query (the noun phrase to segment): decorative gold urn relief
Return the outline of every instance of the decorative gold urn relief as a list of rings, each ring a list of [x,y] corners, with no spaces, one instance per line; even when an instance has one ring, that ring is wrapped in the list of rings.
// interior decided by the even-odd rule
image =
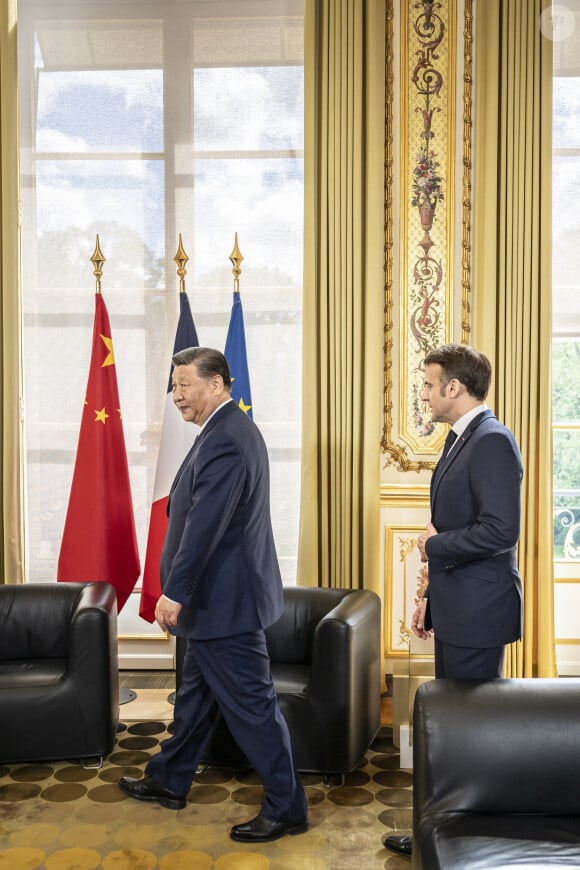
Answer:
[[[420,399],[423,376],[423,359],[431,349],[455,339],[454,309],[461,310],[461,340],[468,341],[469,331],[471,120],[471,0],[465,0],[463,10],[463,143],[457,134],[458,79],[456,58],[458,42],[457,17],[458,0],[443,3],[436,0],[387,0],[385,190],[385,345],[384,426],[382,445],[387,464],[406,472],[432,468],[446,432],[431,420],[430,410]],[[454,259],[456,250],[461,252],[461,304],[455,306]],[[456,205],[457,183],[462,185],[462,212],[458,221]],[[463,175],[458,175],[457,166],[463,166]],[[394,273],[399,277],[395,292]],[[400,107],[395,118],[393,106]],[[393,202],[399,205],[395,216]]]

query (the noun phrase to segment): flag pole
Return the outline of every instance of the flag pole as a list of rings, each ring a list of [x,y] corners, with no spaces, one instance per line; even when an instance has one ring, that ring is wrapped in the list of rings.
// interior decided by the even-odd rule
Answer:
[[[168,523],[167,511],[169,494],[174,479],[182,462],[191,448],[198,427],[183,420],[173,401],[172,394],[172,380],[173,364],[170,362],[165,397],[165,405],[162,424],[159,436],[158,456],[151,502],[145,561],[142,580],[139,616],[151,624],[155,623],[155,606],[161,594],[160,561]],[[174,258],[180,279],[179,314],[170,361],[176,353],[190,347],[200,346],[185,286],[185,266],[189,258],[184,250],[180,233],[178,250]]]
[[[181,233],[179,233],[179,243],[177,252],[173,259],[177,266],[177,274],[180,280],[180,293],[186,294],[185,279],[186,271],[185,266],[189,259],[183,247]],[[175,642],[176,680],[176,685],[179,686],[181,682],[181,670],[185,654],[187,643],[186,639],[176,636]],[[176,693],[177,689],[169,693],[167,699],[168,703],[175,705]]]
[[[238,234],[236,231],[234,247],[229,257],[233,267],[232,272],[234,278],[233,299],[228,330],[224,352],[226,357],[232,378],[232,387],[231,396],[236,404],[253,419],[253,414],[247,356],[240,284],[241,264],[244,258],[241,253],[238,243]]]
[[[102,268],[106,260],[100,248],[99,234],[96,234],[96,243],[94,252],[90,259],[94,266],[94,274],[96,282],[95,292],[100,295],[101,291]],[[129,687],[119,686],[119,706],[133,701],[136,697],[136,692]]]
[[[238,235],[235,231],[235,240],[234,247],[229,257],[230,260],[233,266],[232,273],[234,277],[234,293],[240,293],[240,286],[239,277],[241,273],[241,263],[244,258],[242,255],[238,245]]]
[[[106,260],[100,248],[99,235],[96,233],[96,243],[95,250],[90,260],[94,266],[94,273],[96,281],[96,293],[101,295],[101,287],[102,267]]]
[[[177,271],[180,281],[180,293],[186,293],[185,280],[186,271],[185,266],[189,259],[183,247],[181,232],[179,235],[179,245],[175,257],[173,258],[178,267]]]

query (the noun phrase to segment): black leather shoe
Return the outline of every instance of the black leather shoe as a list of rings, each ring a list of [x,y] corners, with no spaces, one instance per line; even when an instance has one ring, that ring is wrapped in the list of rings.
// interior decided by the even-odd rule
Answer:
[[[396,853],[410,858],[412,855],[412,850],[413,838],[409,835],[387,835],[383,841],[383,845],[388,849]]]
[[[234,840],[242,842],[257,843],[269,842],[277,839],[286,834],[295,835],[303,833],[308,829],[308,822],[306,818],[286,822],[271,820],[261,814],[246,823],[233,826],[230,832],[230,837]]]
[[[160,805],[170,809],[178,810],[183,809],[186,805],[186,796],[179,795],[160,785],[150,776],[146,775],[143,779],[136,779],[128,777],[122,777],[118,783],[120,790],[129,796],[144,801],[157,801]]]

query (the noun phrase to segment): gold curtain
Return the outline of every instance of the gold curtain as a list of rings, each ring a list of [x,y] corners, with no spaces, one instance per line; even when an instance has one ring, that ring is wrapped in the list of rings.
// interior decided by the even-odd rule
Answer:
[[[305,585],[371,589],[380,594],[379,543],[380,440],[383,365],[382,346],[384,216],[385,18],[384,0],[307,0],[305,7],[305,214],[302,481],[297,583]]]
[[[18,140],[16,15],[16,0],[0,0],[0,301],[0,355],[2,370],[0,408],[1,420],[0,433],[2,448],[1,489],[2,524],[0,535],[1,583],[23,582],[23,553],[21,433],[20,320]]]
[[[519,548],[519,562],[524,588],[524,641],[510,645],[506,659],[506,676],[555,676],[552,532],[551,383],[551,123],[552,43],[542,35],[538,21],[549,0],[487,0],[478,4],[475,24],[474,209],[474,344],[487,352],[494,363],[494,395],[489,400],[499,419],[513,431],[521,448],[524,467],[522,494],[522,530]]]

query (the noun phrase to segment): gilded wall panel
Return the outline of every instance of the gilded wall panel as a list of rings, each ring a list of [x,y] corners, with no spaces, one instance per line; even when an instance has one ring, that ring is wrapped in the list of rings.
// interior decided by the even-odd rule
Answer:
[[[386,658],[401,658],[409,656],[410,640],[414,651],[419,647],[410,629],[413,613],[423,595],[428,581],[426,565],[421,562],[417,544],[418,535],[424,530],[424,525],[413,525],[385,524],[385,572],[384,577],[385,627],[384,647]],[[432,641],[424,641],[419,646],[422,655],[427,656],[433,652]]]
[[[383,450],[387,464],[401,471],[432,469],[445,436],[445,428],[432,422],[429,409],[420,399],[423,376],[423,359],[431,349],[452,340],[469,340],[471,180],[471,0],[452,0],[448,3],[431,0],[387,0],[385,174],[385,362]]]

